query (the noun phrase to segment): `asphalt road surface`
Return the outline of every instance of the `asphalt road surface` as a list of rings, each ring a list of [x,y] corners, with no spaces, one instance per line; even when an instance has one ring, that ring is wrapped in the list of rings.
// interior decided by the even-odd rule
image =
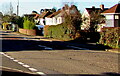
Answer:
[[[36,69],[40,72],[42,72],[46,74],[76,74],[87,75],[94,75],[92,74],[98,75],[105,74],[109,76],[110,75],[116,75],[120,72],[119,69],[119,54],[115,53],[107,52],[100,50],[102,51],[92,50],[87,50],[86,48],[82,48],[77,46],[72,46],[68,45],[63,42],[55,41],[41,41],[39,37],[37,38],[30,38],[29,36],[19,35],[3,31],[1,31],[1,35],[2,48],[2,52],[3,52],[8,55]],[[4,63],[5,64],[1,66],[5,66],[11,68],[16,68],[20,70],[27,70],[27,68],[25,68],[13,62],[7,58],[6,57],[2,57],[2,63]],[[11,66],[10,63],[15,64]]]

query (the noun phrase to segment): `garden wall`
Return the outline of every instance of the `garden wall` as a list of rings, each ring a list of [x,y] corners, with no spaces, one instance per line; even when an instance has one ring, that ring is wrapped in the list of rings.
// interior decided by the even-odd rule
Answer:
[[[23,29],[19,28],[19,32],[23,34],[36,36],[36,30],[30,29]]]

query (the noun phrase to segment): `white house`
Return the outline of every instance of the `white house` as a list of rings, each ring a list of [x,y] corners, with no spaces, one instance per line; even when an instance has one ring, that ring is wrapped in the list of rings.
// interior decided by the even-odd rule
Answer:
[[[45,18],[46,24],[47,25],[57,25],[63,23],[65,21],[65,17],[66,13],[68,15],[78,16],[78,14],[80,14],[76,6],[75,5],[71,5],[71,7],[70,7],[67,5],[65,5],[62,9],[57,11],[58,12],[54,12],[54,13],[50,15]]]
[[[100,8],[95,8],[95,6],[92,6],[92,8],[85,8],[85,10],[82,15],[82,19],[83,21],[81,27],[82,30],[88,30],[90,27],[91,23],[90,19],[94,11],[95,12],[100,12],[101,13],[108,9],[109,8],[104,8],[104,5],[102,4],[101,3]],[[100,31],[100,28],[106,24],[102,23],[97,25],[101,25],[99,29],[98,27],[98,31]],[[104,22],[103,20],[102,22]]]
[[[63,23],[63,19],[61,15],[60,16],[61,10],[60,10],[56,12],[55,12],[52,14],[46,17],[45,18],[46,25],[57,25]]]

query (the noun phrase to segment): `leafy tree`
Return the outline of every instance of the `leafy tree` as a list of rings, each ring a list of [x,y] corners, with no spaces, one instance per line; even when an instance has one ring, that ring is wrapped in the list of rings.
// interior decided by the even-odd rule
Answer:
[[[3,13],[1,11],[0,13],[0,18],[4,17],[3,16]]]
[[[3,16],[3,21],[6,22],[11,22],[12,20],[11,16],[10,15],[7,15]]]
[[[92,31],[97,31],[98,24],[99,24],[104,20],[104,16],[101,15],[101,11],[93,11],[90,15],[90,26],[89,30]]]

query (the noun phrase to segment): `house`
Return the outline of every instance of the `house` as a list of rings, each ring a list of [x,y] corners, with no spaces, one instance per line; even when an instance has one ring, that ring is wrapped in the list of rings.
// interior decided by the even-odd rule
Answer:
[[[58,15],[62,12],[61,11],[60,9],[59,11],[55,12],[54,13],[50,15],[45,18],[46,24],[47,25],[54,25],[61,24],[63,22],[62,17],[63,16]]]
[[[83,20],[81,27],[82,30],[89,30],[91,24],[91,18],[94,16],[94,14],[98,14],[103,12],[109,8],[104,8],[104,5],[103,4],[100,5],[100,8],[95,8],[95,6],[92,6],[92,8],[85,8],[85,11],[83,12],[83,14],[82,14],[82,20]],[[102,25],[101,27],[98,28],[100,28],[105,25],[105,21],[101,21],[101,23],[99,25]],[[104,18],[104,17],[103,17]],[[104,20],[104,19],[103,20]],[[99,29],[100,30],[100,29]]]
[[[39,22],[40,20],[39,24],[42,25],[46,25],[45,18],[46,17],[51,14],[53,13],[49,11],[45,11],[41,13],[39,17]]]
[[[65,15],[68,14],[66,15],[78,16],[79,12],[76,6],[75,5],[71,5],[71,7],[70,7],[67,5],[64,6],[64,7],[56,12],[54,12],[54,13],[50,15],[45,18],[46,24],[47,25],[57,25],[63,23],[65,20]]]
[[[106,26],[104,27],[120,27],[120,1],[119,3],[113,6],[107,10],[102,13],[105,17],[106,19]]]
[[[40,14],[39,15],[36,11],[32,11],[32,13],[30,14],[24,14],[24,17],[27,17],[34,18],[36,24],[39,24],[39,20],[40,22],[39,18]]]

